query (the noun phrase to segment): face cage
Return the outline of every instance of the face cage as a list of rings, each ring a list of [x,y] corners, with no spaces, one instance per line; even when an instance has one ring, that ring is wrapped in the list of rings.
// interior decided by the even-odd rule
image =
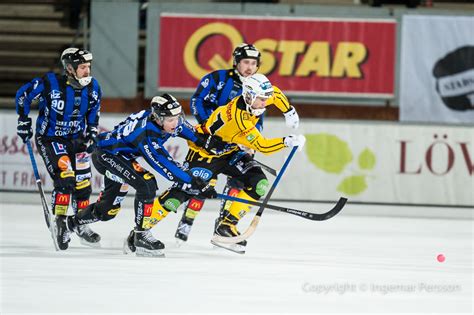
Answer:
[[[155,113],[152,113],[152,118],[159,126],[163,126],[166,119],[166,118],[171,117],[178,117],[178,125],[181,125],[185,120],[185,116],[184,112],[181,112],[180,114],[173,116],[160,116]]]
[[[254,109],[252,106],[258,96],[255,93],[251,92],[247,92],[245,96],[244,94],[244,101],[246,105],[246,108],[248,112],[255,116],[259,116],[263,114],[265,112],[266,108],[266,107],[259,109]],[[247,99],[250,98],[251,101],[250,105],[248,102],[247,104]],[[262,97],[265,98],[266,100],[269,98]]]

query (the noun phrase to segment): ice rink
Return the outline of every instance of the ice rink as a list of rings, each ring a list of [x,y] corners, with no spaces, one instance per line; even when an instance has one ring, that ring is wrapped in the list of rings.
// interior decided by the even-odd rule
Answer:
[[[255,234],[250,239],[245,256],[212,247],[210,241],[218,204],[214,201],[206,203],[206,210],[197,218],[188,243],[178,248],[173,237],[181,213],[171,214],[153,230],[154,235],[166,244],[166,258],[146,258],[123,255],[121,243],[133,226],[132,207],[124,207],[114,221],[96,223],[93,228],[102,235],[102,249],[93,249],[82,246],[75,235],[67,252],[55,252],[43,218],[40,203],[21,200],[21,204],[1,203],[1,314],[18,313],[166,313],[178,312],[199,313],[408,313],[458,313],[473,314],[473,219],[424,218],[361,215],[362,210],[370,208],[375,211],[397,213],[398,207],[356,205],[348,204],[341,214],[326,222],[312,222],[291,215],[265,211]],[[293,203],[291,207],[304,210],[325,211],[332,206],[327,204]],[[453,209],[416,208],[417,212],[448,211]],[[254,211],[238,225],[241,230],[246,229]],[[441,263],[436,260],[438,254],[445,254],[446,260]]]

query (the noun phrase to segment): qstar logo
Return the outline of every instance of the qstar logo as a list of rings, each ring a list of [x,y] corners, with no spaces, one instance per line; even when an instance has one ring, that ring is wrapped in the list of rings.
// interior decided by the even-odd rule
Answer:
[[[376,156],[369,148],[365,148],[358,156],[357,162],[358,170],[354,171],[355,167],[349,167],[354,160],[352,151],[347,142],[334,135],[324,133],[310,134],[306,135],[307,142],[306,147],[306,153],[310,162],[320,169],[328,173],[340,174],[349,169],[349,176],[344,177],[336,189],[345,194],[354,196],[363,193],[368,187],[367,180],[370,176],[369,171],[373,170],[376,164]]]

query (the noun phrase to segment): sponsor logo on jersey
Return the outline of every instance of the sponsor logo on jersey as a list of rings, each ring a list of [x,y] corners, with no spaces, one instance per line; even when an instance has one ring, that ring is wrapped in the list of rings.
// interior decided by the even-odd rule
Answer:
[[[201,85],[205,88],[207,88],[207,87],[209,84],[209,79],[207,78],[203,81],[202,81]]]
[[[118,196],[114,199],[113,204],[113,205],[117,205],[121,204],[121,202],[126,198],[123,196]]]
[[[108,170],[106,170],[105,175],[108,178],[113,181],[118,183],[122,183],[123,185],[124,181],[124,180],[118,176],[114,174],[113,174]]]
[[[94,90],[91,94],[91,96],[94,100],[95,101],[97,102],[99,97],[98,93],[95,91]]]
[[[190,171],[193,176],[202,178],[204,180],[208,180],[212,177],[213,173],[209,170],[204,168],[200,168],[196,167],[197,168],[192,168]]]
[[[144,174],[143,178],[146,180],[150,180],[154,178],[154,175],[150,173],[145,173],[147,174]]]
[[[190,201],[188,208],[189,209],[196,211],[200,211],[203,206],[203,203],[205,203],[201,200],[192,198]]]
[[[118,208],[112,209],[107,212],[108,215],[112,216],[116,216],[121,209],[119,206]]]
[[[143,212],[145,217],[150,217],[152,214],[153,204],[145,204],[144,207],[144,212]]]
[[[76,175],[76,181],[79,182],[84,180],[89,179],[92,177],[91,174],[91,172],[87,172],[89,173]]]
[[[78,209],[83,209],[87,207],[90,203],[89,200],[81,200],[83,201],[78,201],[77,205]]]
[[[65,146],[63,144],[55,142],[52,142],[52,144],[55,154],[58,155],[67,154],[67,152]]]
[[[70,194],[65,194],[57,193],[55,197],[55,204],[58,205],[69,205],[70,199]]]
[[[62,92],[58,90],[51,90],[51,92],[49,94],[51,99],[60,99],[62,94]]]
[[[250,134],[246,136],[246,139],[250,142],[254,140],[255,139],[255,135],[254,134]]]
[[[79,109],[75,109],[70,115],[70,117],[80,117],[81,115],[81,114]]]
[[[71,162],[68,156],[63,155],[63,156],[60,157],[58,161],[58,167],[61,171],[72,170]]]

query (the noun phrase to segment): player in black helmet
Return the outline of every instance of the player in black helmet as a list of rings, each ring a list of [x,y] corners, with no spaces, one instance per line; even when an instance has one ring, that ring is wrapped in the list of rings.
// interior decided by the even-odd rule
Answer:
[[[75,214],[88,206],[91,192],[91,172],[89,152],[93,150],[97,134],[101,97],[101,90],[99,84],[91,75],[91,65],[93,57],[89,51],[77,48],[67,48],[62,53],[60,59],[64,69],[64,74],[46,73],[42,78],[36,78],[21,87],[16,94],[16,109],[19,116],[17,131],[18,135],[25,143],[33,136],[32,121],[28,116],[33,102],[38,101],[39,113],[36,123],[35,139],[38,150],[55,185],[52,194],[52,211],[58,220],[66,214],[70,203]],[[82,243],[91,246],[100,246],[100,236],[85,225],[76,231]]]
[[[113,219],[121,209],[121,203],[127,194],[129,185],[136,190],[134,206],[135,214],[135,226],[125,243],[125,250],[130,251],[135,251],[138,256],[163,256],[164,244],[153,237],[150,229],[170,213],[154,201],[158,187],[154,175],[139,164],[136,160],[140,156],[158,173],[173,182],[178,182],[185,193],[193,195],[200,194],[209,197],[215,196],[215,192],[212,186],[199,178],[193,176],[179,164],[173,160],[165,147],[165,142],[171,137],[182,137],[211,152],[216,151],[219,147],[220,142],[212,137],[197,134],[191,125],[185,121],[181,106],[175,98],[167,93],[152,99],[151,108],[131,115],[112,130],[99,135],[96,149],[92,155],[92,159],[95,167],[104,177],[104,187],[97,202],[89,206],[83,211],[62,221],[57,226],[57,236],[58,242],[68,239],[67,235],[84,224],[100,221],[107,221]],[[62,246],[67,248],[67,241]]]

